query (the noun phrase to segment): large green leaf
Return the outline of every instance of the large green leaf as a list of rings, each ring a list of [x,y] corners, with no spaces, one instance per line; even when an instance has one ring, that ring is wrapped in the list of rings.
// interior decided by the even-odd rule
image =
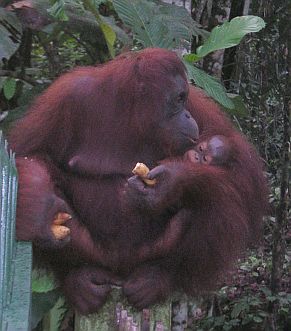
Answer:
[[[150,24],[150,20],[153,11],[154,5],[152,2],[141,2],[138,0],[131,0],[133,1],[125,0],[113,0],[113,5],[119,16],[126,25],[133,29],[136,39],[142,43],[146,47],[154,46],[156,37],[153,33],[153,28]]]
[[[165,4],[161,2],[157,3],[151,1],[141,0],[113,0],[113,4],[116,11],[124,23],[132,29],[135,38],[145,47],[149,47],[174,48],[183,45],[189,45],[193,34],[196,35],[202,35],[203,31],[198,26],[191,18],[188,12],[184,8],[173,5]]]
[[[107,24],[103,22],[99,24],[102,31],[107,44],[107,46],[111,56],[114,57],[115,53],[114,48],[114,44],[116,40],[116,34],[110,25]]]
[[[234,108],[232,109],[227,108],[226,111],[230,114],[235,116],[239,118],[242,118],[248,116],[248,111],[242,97],[239,95],[235,94],[227,93],[228,97],[230,98],[234,105]]]
[[[31,323],[32,329],[34,329],[42,319],[47,312],[54,307],[60,296],[60,294],[58,290],[53,290],[45,293],[32,293],[32,297],[31,318]],[[57,329],[49,329],[52,330],[59,330]]]
[[[22,28],[21,24],[15,14],[10,12],[3,8],[0,8],[0,65],[3,58],[9,59],[15,52],[18,48],[21,40],[22,32]]]
[[[53,274],[44,269],[33,269],[32,276],[32,291],[36,293],[44,293],[49,292],[53,290],[57,287]]]
[[[68,309],[68,307],[65,301],[64,297],[61,296],[56,303],[52,309],[51,308],[49,312],[46,316],[46,320],[45,324],[48,325],[51,331],[55,330],[59,330],[61,329],[61,325],[65,314]]]
[[[197,37],[200,36],[204,38],[208,37],[209,33],[208,31],[202,29],[198,23],[194,21],[188,11],[184,7],[160,2],[158,9],[158,13],[157,17],[163,24],[167,26],[169,32],[177,41],[178,45],[191,40],[193,35]]]
[[[206,93],[215,100],[222,105],[227,108],[232,109],[234,108],[234,105],[230,98],[228,97],[224,88],[218,80],[210,76],[202,70],[190,64],[186,61],[184,61],[184,63],[188,71],[188,74],[189,78],[193,80],[197,86],[198,86],[205,90]]]
[[[116,35],[114,31],[111,27],[111,26],[105,23],[102,18],[97,8],[98,8],[96,1],[87,0],[83,0],[83,4],[85,9],[90,11],[95,17],[100,27],[103,34],[110,54],[112,58],[115,56],[114,44],[116,39]]]
[[[6,99],[8,100],[12,99],[15,94],[16,90],[17,82],[15,78],[8,77],[4,82],[3,87],[3,92]]]
[[[236,17],[229,22],[226,22],[220,26],[215,27],[211,32],[209,37],[203,45],[198,48],[196,53],[199,57],[203,57],[213,51],[226,48],[229,48],[237,45],[246,34],[253,32],[257,32],[264,28],[265,24],[264,20],[259,17],[255,16],[242,16],[240,17]]]

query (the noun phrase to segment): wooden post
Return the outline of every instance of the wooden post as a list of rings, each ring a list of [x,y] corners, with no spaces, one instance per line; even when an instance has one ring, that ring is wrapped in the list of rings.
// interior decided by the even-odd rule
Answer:
[[[7,143],[3,138],[0,130],[0,330],[13,331],[30,331],[31,284],[32,252],[32,247],[31,243],[25,242],[15,242],[15,224],[16,208],[17,186],[17,172],[15,166],[14,154],[7,152]]]
[[[108,331],[171,331],[171,301],[168,301],[161,305],[156,305],[149,309],[144,309],[141,313],[129,305],[123,297],[120,288],[113,288],[109,298],[98,314],[94,314],[87,316],[82,316],[76,313],[75,322],[75,331],[93,331],[97,330]]]

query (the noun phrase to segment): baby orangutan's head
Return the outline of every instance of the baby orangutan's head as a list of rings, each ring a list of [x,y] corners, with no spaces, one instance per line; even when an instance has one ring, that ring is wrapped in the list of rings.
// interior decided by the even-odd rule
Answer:
[[[222,165],[226,165],[230,159],[231,149],[230,143],[225,136],[219,135],[215,135],[208,139],[201,142],[193,149],[186,152],[184,156],[184,159],[188,160],[194,163],[206,164],[211,165],[216,165],[220,166]]]

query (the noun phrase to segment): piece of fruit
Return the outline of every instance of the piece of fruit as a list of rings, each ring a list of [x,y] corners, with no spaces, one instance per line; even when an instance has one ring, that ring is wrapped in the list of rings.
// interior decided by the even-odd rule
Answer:
[[[72,219],[72,216],[70,214],[66,213],[58,213],[58,215],[57,213],[53,222],[53,224],[57,225],[61,225],[68,221],[68,220]]]
[[[57,225],[53,224],[51,227],[51,229],[56,240],[61,240],[65,238],[70,235],[70,229],[67,227],[61,225]]]
[[[73,218],[72,217],[70,214],[62,212],[56,214],[52,224],[51,229],[56,240],[61,240],[65,238],[70,235],[70,229],[67,227],[62,225],[65,223],[69,220]]]
[[[133,173],[134,174],[138,176],[142,179],[144,183],[150,186],[152,186],[156,184],[156,179],[150,179],[146,178],[146,177],[150,170],[149,169],[145,164],[141,163],[137,163],[135,167],[132,171]]]

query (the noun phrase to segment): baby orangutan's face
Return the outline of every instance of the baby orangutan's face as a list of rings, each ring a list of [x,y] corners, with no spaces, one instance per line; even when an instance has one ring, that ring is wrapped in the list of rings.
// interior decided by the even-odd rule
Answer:
[[[194,163],[206,164],[211,165],[224,165],[229,160],[230,156],[230,145],[227,139],[223,136],[218,135],[212,137],[208,140],[202,141],[192,150],[187,151],[184,156],[184,159],[188,160]]]

